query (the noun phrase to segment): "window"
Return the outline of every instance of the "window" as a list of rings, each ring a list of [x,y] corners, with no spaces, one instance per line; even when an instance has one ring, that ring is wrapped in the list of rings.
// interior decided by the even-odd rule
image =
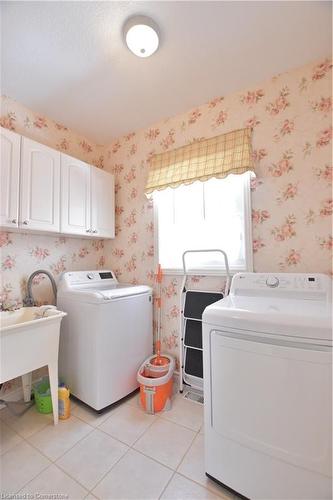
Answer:
[[[182,256],[184,251],[198,249],[223,249],[227,254],[231,271],[235,272],[239,271],[252,270],[251,212],[250,207],[250,172],[240,175],[231,175],[222,179],[213,178],[205,182],[198,181],[188,185],[183,185],[174,189],[170,188],[160,191],[155,191],[153,196],[156,216],[157,236],[156,246],[158,253],[158,260],[165,272],[176,273],[182,270]],[[188,261],[190,271],[197,273],[201,271],[208,274],[224,270],[224,263],[219,254],[193,254]]]

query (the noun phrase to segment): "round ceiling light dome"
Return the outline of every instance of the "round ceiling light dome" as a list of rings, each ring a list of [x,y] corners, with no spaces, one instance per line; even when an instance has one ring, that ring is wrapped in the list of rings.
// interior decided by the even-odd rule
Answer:
[[[157,27],[153,20],[145,16],[136,16],[129,19],[125,24],[124,29],[124,33],[126,44],[130,51],[137,56],[143,58],[151,56],[158,49],[159,43],[159,36]]]

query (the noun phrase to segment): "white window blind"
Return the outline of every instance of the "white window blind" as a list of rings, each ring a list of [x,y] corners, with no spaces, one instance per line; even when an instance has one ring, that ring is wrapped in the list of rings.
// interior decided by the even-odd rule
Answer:
[[[157,238],[156,245],[159,261],[165,272],[176,273],[182,270],[182,255],[185,250],[204,249],[222,249],[227,253],[231,270],[236,271],[252,270],[251,210],[250,205],[250,172],[240,175],[231,175],[223,179],[213,179],[203,182],[198,181],[188,185],[182,185],[174,189],[170,188],[160,191],[155,191],[153,196],[156,216],[157,232]],[[189,268],[195,273],[202,271],[207,274],[223,270],[224,265],[219,254],[193,254],[189,263]]]

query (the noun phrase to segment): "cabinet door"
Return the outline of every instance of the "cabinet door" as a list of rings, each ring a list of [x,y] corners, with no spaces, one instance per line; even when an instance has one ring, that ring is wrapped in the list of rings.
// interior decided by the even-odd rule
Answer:
[[[60,228],[60,152],[31,140],[24,137],[22,138],[21,173],[21,194],[20,225],[25,229],[59,232]]]
[[[90,182],[90,172],[91,168],[88,164],[64,154],[61,154],[61,232],[64,233],[85,235],[90,234],[91,228],[91,219]]]
[[[106,238],[113,238],[115,234],[115,218],[114,195],[114,176],[100,169],[92,167],[91,170],[91,205],[92,224],[91,224],[93,235]]]
[[[20,152],[21,138],[20,135],[3,128],[1,128],[1,163],[0,167],[1,171],[0,214],[0,225],[3,227],[18,227],[19,195]]]

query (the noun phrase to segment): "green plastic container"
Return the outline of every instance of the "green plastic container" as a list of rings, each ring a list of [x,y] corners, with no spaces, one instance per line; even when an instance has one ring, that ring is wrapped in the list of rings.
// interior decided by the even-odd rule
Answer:
[[[41,413],[46,414],[52,413],[53,410],[50,389],[50,385],[48,377],[44,377],[39,383],[34,386],[34,396],[37,410]]]

